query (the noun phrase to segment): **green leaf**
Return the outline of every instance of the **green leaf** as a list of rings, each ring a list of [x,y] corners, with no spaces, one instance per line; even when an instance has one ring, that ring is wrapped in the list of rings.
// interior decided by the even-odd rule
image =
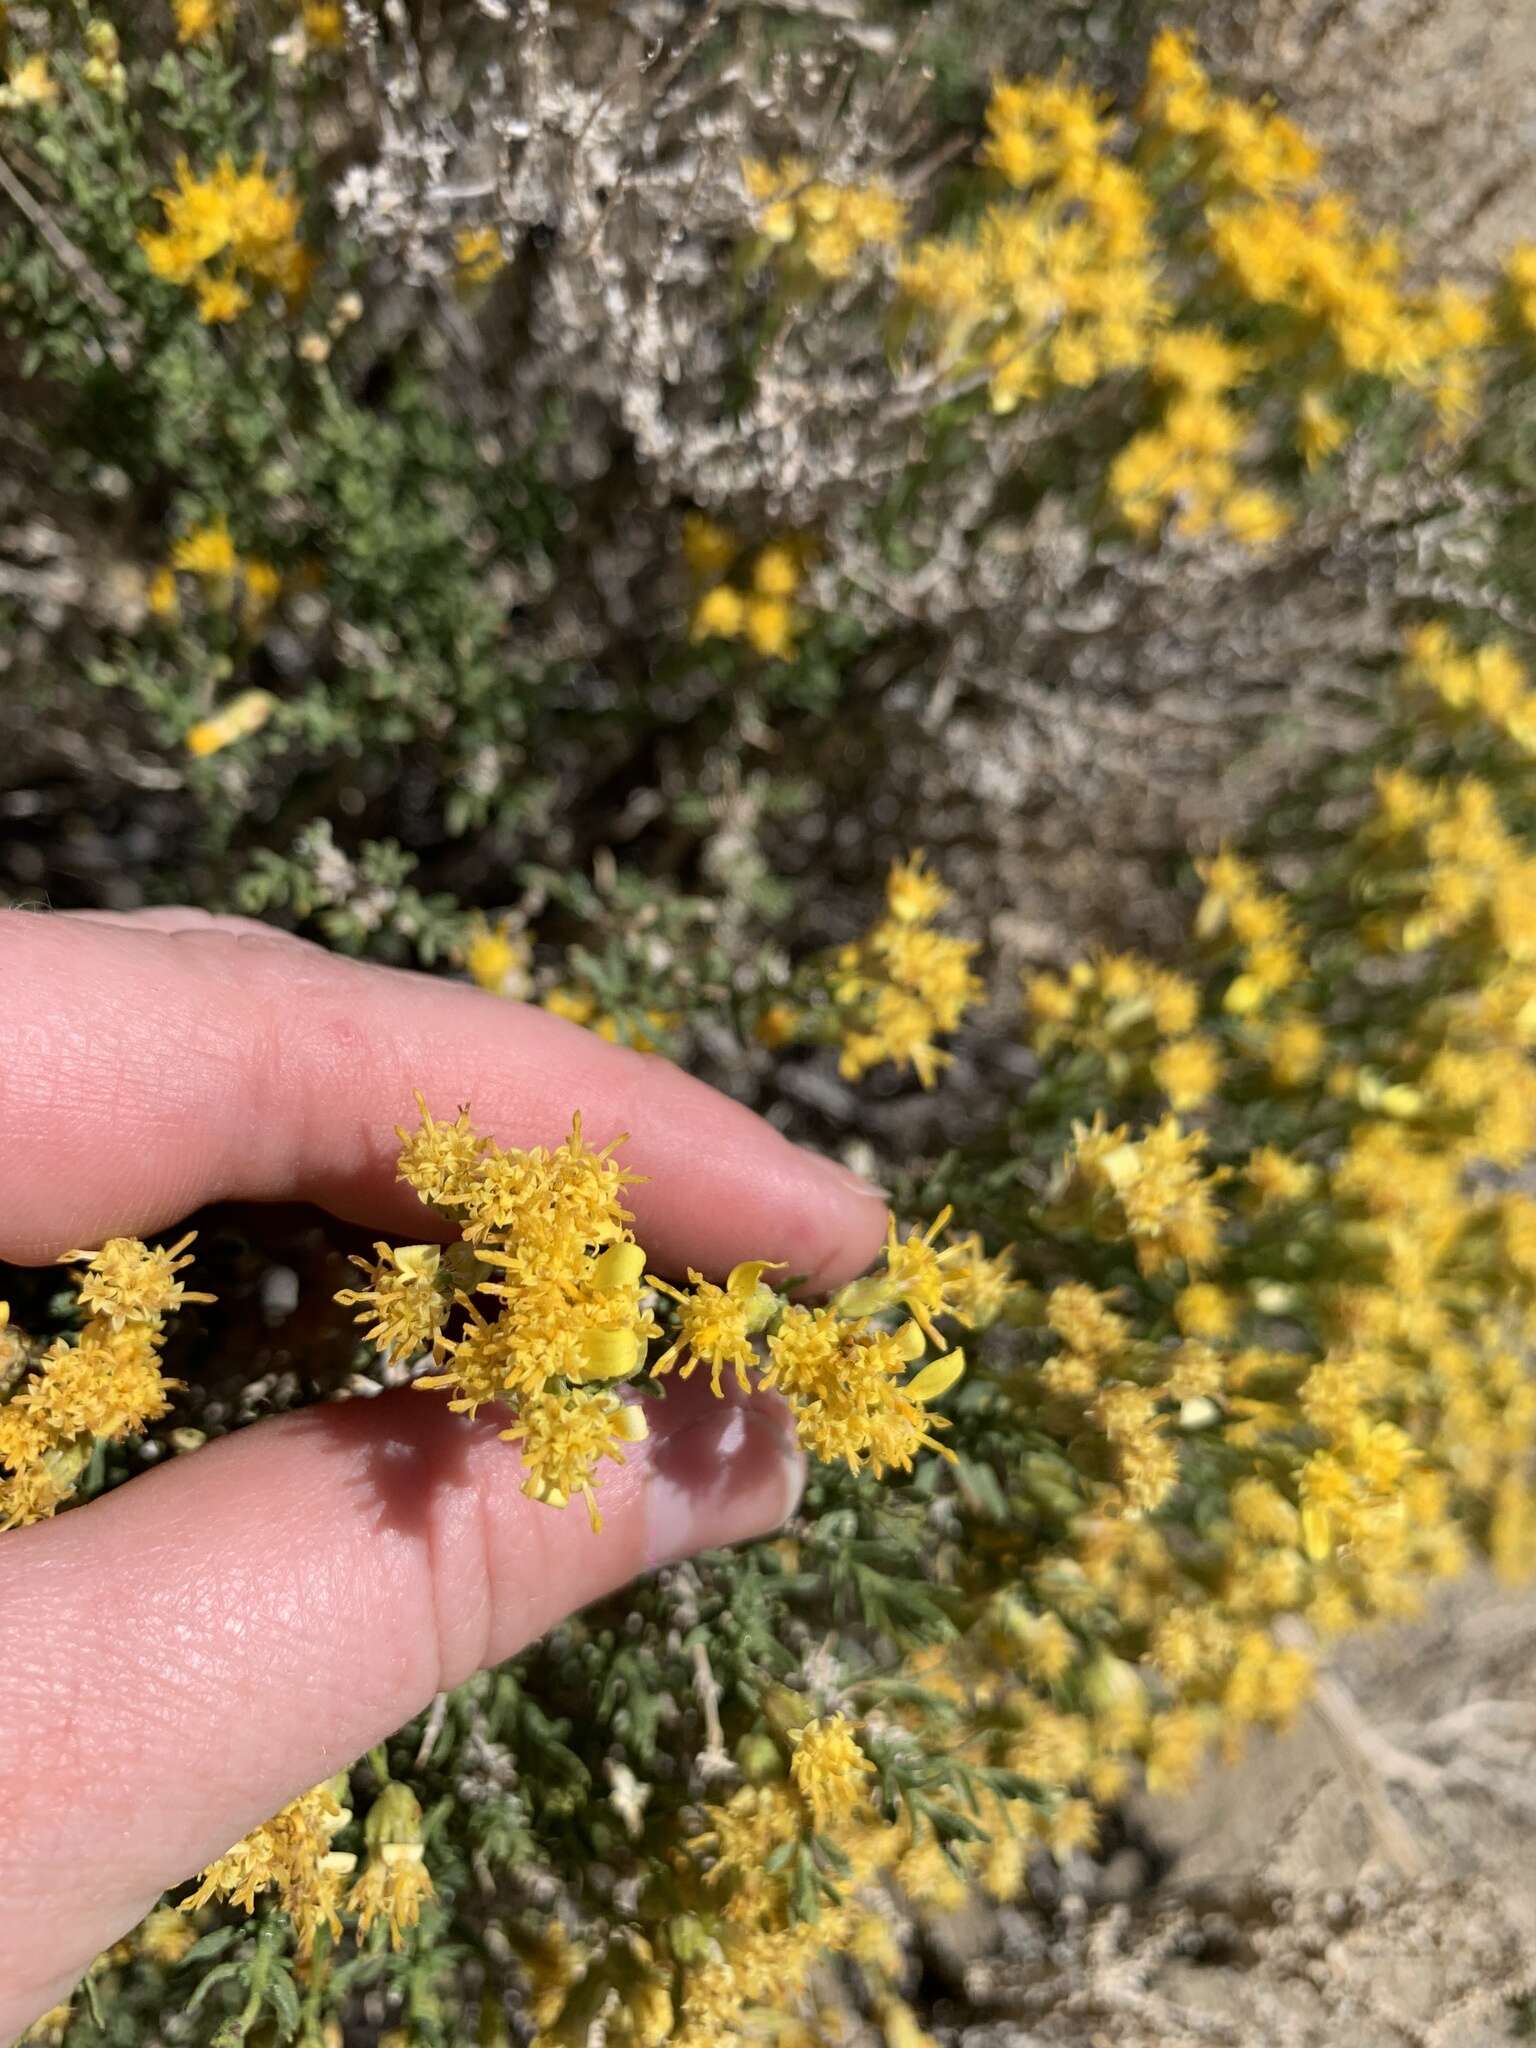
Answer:
[[[224,1953],[230,1946],[243,1938],[248,1930],[244,1927],[233,1925],[225,1925],[211,1930],[199,1937],[187,1951],[177,1966],[183,1968],[191,1964],[207,1961]]]

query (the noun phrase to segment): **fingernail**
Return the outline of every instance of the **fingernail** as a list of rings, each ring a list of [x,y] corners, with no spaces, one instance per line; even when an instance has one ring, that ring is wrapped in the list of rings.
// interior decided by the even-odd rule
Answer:
[[[762,1537],[780,1528],[796,1509],[804,1487],[804,1457],[786,1425],[773,1414],[744,1405],[722,1404],[718,1411],[656,1446],[646,1491],[647,1553],[651,1567],[680,1560],[697,1552]]]

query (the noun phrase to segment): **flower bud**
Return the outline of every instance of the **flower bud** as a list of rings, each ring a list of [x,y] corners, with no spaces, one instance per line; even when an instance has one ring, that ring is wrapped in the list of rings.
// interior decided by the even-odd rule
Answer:
[[[375,1850],[386,1844],[419,1844],[422,1837],[422,1809],[417,1798],[407,1785],[392,1779],[378,1793],[369,1809],[364,1825],[364,1838],[369,1851]]]
[[[762,1731],[750,1731],[742,1736],[735,1745],[734,1759],[746,1782],[753,1786],[784,1777],[786,1765],[779,1745],[772,1736]]]

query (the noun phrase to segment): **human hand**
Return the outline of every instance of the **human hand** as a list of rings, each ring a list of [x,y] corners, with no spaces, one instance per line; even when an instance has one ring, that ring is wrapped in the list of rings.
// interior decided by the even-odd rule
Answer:
[[[711,1399],[699,1376],[658,1407],[653,1433],[602,1486],[603,1531],[523,1498],[517,1456],[488,1417],[472,1423],[411,1390],[289,1413],[221,1439],[63,1517],[0,1538],[0,2042],[64,1997],[96,1954],[140,1919],[166,1887],[187,1878],[301,1791],[335,1772],[450,1688],[647,1567],[775,1528],[799,1496],[800,1457],[772,1402]],[[246,921],[171,910],[126,916],[0,913],[0,1260],[33,1265],[116,1234],[158,1233],[203,1204],[224,1199],[313,1201],[345,1220],[418,1237],[430,1230],[415,1194],[395,1180],[396,1124],[414,1122],[414,1089],[438,1107],[470,1100],[477,1125],[507,1144],[558,1143],[577,1107],[596,1142],[626,1130],[638,1235],[663,1271],[771,1257],[829,1287],[860,1273],[877,1252],[883,1202],[841,1167],[794,1148],[758,1118],[657,1058],[610,1046],[554,1016],[437,979],[352,963]]]

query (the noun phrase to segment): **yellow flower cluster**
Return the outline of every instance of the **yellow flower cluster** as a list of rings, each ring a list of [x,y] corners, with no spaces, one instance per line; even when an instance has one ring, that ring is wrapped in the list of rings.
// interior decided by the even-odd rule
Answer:
[[[1217,94],[1194,53],[1193,39],[1182,32],[1164,28],[1155,38],[1149,54],[1141,116],[1148,129],[1166,143],[1184,143],[1204,185],[1227,194],[1262,200],[1296,192],[1311,183],[1321,167],[1320,155],[1306,137],[1284,116],[1265,106],[1256,107]]]
[[[399,1951],[434,1891],[423,1848],[421,1806],[407,1785],[388,1780],[372,1802],[363,1824],[364,1854],[361,1871],[357,1853],[333,1849],[332,1843],[352,1822],[349,1779],[345,1772],[303,1794],[243,1838],[201,1872],[199,1886],[180,1903],[184,1915],[218,1899],[252,1913],[261,1894],[271,1890],[293,1923],[299,1957],[311,1957],[322,1929],[334,1940],[343,1932],[343,1913],[355,1920],[360,1941],[376,1923],[386,1927],[391,1948]]]
[[[153,274],[169,283],[196,289],[199,317],[208,325],[233,321],[252,304],[254,286],[275,286],[291,304],[302,296],[308,285],[313,261],[297,234],[299,201],[267,174],[261,158],[242,171],[226,153],[207,178],[199,179],[184,156],[176,164],[176,185],[156,193],[165,219],[162,230],[141,230],[138,241]]]
[[[1142,101],[1126,118],[1070,75],[996,82],[978,160],[996,195],[944,234],[909,240],[902,208],[881,188],[839,188],[815,179],[800,160],[743,167],[763,235],[813,276],[844,276],[872,242],[896,249],[897,335],[917,330],[941,374],[961,387],[984,386],[998,414],[1087,392],[1111,380],[1151,395],[1156,413],[1113,458],[1106,481],[1106,508],[1138,538],[1223,536],[1255,549],[1273,545],[1292,525],[1295,511],[1253,472],[1286,444],[1312,469],[1345,444],[1370,392],[1406,394],[1448,433],[1474,417],[1495,346],[1536,337],[1536,247],[1514,250],[1497,293],[1478,295],[1452,282],[1408,283],[1398,239],[1363,226],[1348,198],[1322,184],[1320,152],[1281,111],[1217,92],[1188,35],[1167,29],[1154,39]],[[744,593],[723,584],[701,601],[696,633],[742,634]]]
[[[953,1033],[986,992],[972,968],[980,943],[940,931],[935,923],[951,903],[951,894],[926,867],[922,853],[914,853],[906,863],[894,865],[888,877],[886,914],[860,939],[838,950],[826,965],[825,979],[834,1007],[833,1027],[840,1046],[840,1072],[853,1080],[886,1061],[915,1072],[924,1087],[930,1087],[951,1056],[938,1045],[939,1036]],[[781,1028],[792,1033],[796,1025],[786,1017]]]
[[[201,1873],[201,1882],[183,1905],[190,1912],[219,1897],[249,1912],[262,1892],[273,1889],[294,1923],[300,1956],[310,1956],[322,1927],[339,1936],[346,1880],[356,1866],[356,1855],[331,1850],[332,1839],[350,1824],[352,1814],[343,1801],[349,1794],[344,1776],[312,1788],[239,1841]]]
[[[527,1495],[560,1508],[580,1495],[598,1528],[595,1469],[649,1433],[644,1405],[614,1390],[645,1369],[661,1296],[676,1304],[676,1336],[649,1366],[653,1377],[705,1367],[717,1396],[727,1371],[741,1384],[775,1387],[790,1405],[801,1438],[816,1456],[860,1468],[907,1470],[943,1422],[927,1409],[962,1376],[963,1356],[945,1347],[934,1318],[990,1320],[1007,1285],[1006,1261],[986,1260],[974,1238],[938,1247],[947,1212],[928,1235],[899,1243],[892,1225],[884,1270],[822,1309],[787,1302],[765,1283],[766,1261],[739,1264],[721,1286],[691,1272],[687,1290],[648,1277],[620,1197],[633,1178],[617,1165],[611,1145],[595,1153],[582,1140],[579,1116],[569,1139],[555,1149],[505,1150],[473,1131],[466,1112],[441,1125],[423,1107],[420,1129],[402,1133],[401,1178],[462,1233],[455,1247],[376,1245],[373,1260],[357,1258],[369,1285],[338,1294],[386,1356],[429,1352],[439,1368],[415,1382],[424,1389],[449,1389],[453,1409],[471,1414],[492,1403],[512,1409],[515,1420],[501,1435],[520,1444]],[[879,1318],[899,1310],[912,1319],[891,1327]],[[931,1342],[942,1354],[922,1365]]]
[[[174,545],[169,559],[149,579],[145,598],[150,614],[165,625],[173,624],[182,617],[184,586],[177,577],[188,579],[203,605],[216,614],[227,612],[238,602],[241,628],[248,634],[257,634],[282,588],[282,576],[274,565],[258,557],[240,557],[224,516],[220,514],[184,534]],[[257,733],[268,723],[279,702],[270,691],[253,687],[239,692],[206,717],[191,724],[184,736],[184,746],[193,757],[204,758]]]
[[[1536,867],[1499,805],[1528,788],[1529,681],[1507,646],[1465,649],[1435,624],[1413,635],[1400,679],[1395,751],[1351,846],[1290,898],[1265,887],[1259,865],[1227,853],[1205,864],[1196,927],[1205,965],[1188,976],[1120,955],[1029,981],[1025,1000],[1043,1082],[1148,1107],[1146,1123],[1080,1121],[1034,1216],[1052,1278],[1034,1294],[1014,1287],[1009,1322],[1036,1331],[1038,1366],[1012,1389],[1042,1431],[1023,1486],[1062,1537],[1024,1556],[1015,1586],[977,1585],[986,1619],[950,1661],[955,1685],[994,1716],[991,1757],[1089,1814],[1139,1770],[1153,1791],[1182,1790],[1213,1748],[1233,1755],[1250,1727],[1281,1726],[1308,1692],[1311,1660],[1275,1624],[1299,1616],[1318,1637],[1417,1611],[1426,1582],[1459,1571],[1477,1540],[1506,1574],[1536,1569],[1536,1388],[1527,1359],[1536,1324],[1536,1201],[1493,1180],[1488,1168],[1526,1162],[1536,1144]],[[1186,1077],[1210,1130],[1155,1110]],[[1477,760],[1479,776],[1446,773],[1459,753]],[[1317,963],[1307,1011],[1294,990]]]
[[[670,2039],[697,2048],[799,2027],[787,2013],[820,1955],[830,1952],[855,1962],[884,2019],[887,2041],[914,2044],[922,2038],[900,1994],[904,1955],[893,1934],[887,1887],[895,1887],[914,1907],[953,1912],[967,1899],[964,1841],[946,1851],[926,1824],[906,1810],[888,1819],[877,1804],[865,1729],[843,1712],[812,1718],[804,1700],[777,1690],[767,1703],[767,1719],[774,1732],[754,1738],[740,1789],[704,1810],[707,1825],[687,1842],[688,1859],[677,1864],[688,1910],[667,1923],[673,1970],[650,1957],[655,2030],[633,2036],[656,2045]],[[1027,1802],[989,1797],[983,1812],[956,1819],[961,1836],[973,1820],[994,1828],[1003,1853],[982,1850],[968,1858],[975,1873],[1022,1861],[1023,1846],[1045,1836],[1030,1824]],[[796,1859],[809,1857],[838,1872],[837,1895],[811,1918],[792,1909],[790,1875]],[[564,2003],[572,1972],[568,1963],[540,2012],[539,2048],[571,2041],[566,2025],[580,2002]],[[1063,1809],[1047,1830],[1066,1854],[1069,1834],[1082,1835],[1080,1816]],[[925,1664],[915,1674],[920,1684],[933,1684],[937,1672]]]
[[[1142,111],[1145,155],[1151,164],[1174,156],[1201,196],[1205,216],[1200,241],[1243,300],[1289,325],[1265,344],[1271,365],[1307,364],[1307,388],[1298,396],[1297,443],[1312,462],[1343,439],[1344,427],[1328,406],[1329,391],[1364,374],[1427,391],[1447,426],[1471,416],[1477,393],[1476,353],[1493,338],[1494,324],[1489,305],[1451,284],[1410,291],[1402,283],[1403,257],[1395,236],[1365,232],[1345,197],[1326,191],[1305,204],[1299,195],[1313,185],[1321,166],[1317,151],[1283,115],[1216,94],[1186,35],[1165,29],[1153,44]]]
[[[0,1304],[0,1392],[10,1391],[0,1408],[0,1530],[47,1518],[70,1497],[97,1443],[119,1441],[138,1433],[167,1412],[176,1382],[163,1376],[161,1362],[166,1317],[187,1302],[208,1302],[212,1296],[189,1292],[178,1276],[189,1263],[190,1233],[171,1246],[150,1248],[136,1239],[112,1238],[98,1252],[72,1251],[64,1262],[85,1264],[74,1280],[85,1321],[76,1335],[44,1346],[28,1341],[10,1326],[8,1305]]]
[[[960,374],[985,373],[994,410],[1005,413],[1054,389],[1082,390],[1105,376],[1142,367],[1165,312],[1151,232],[1152,200],[1141,179],[1111,152],[1114,125],[1093,93],[1064,80],[999,84],[988,111],[989,139],[982,160],[1026,198],[989,206],[974,234],[917,243],[897,273],[904,295],[936,333],[940,360]]]
[[[1237,969],[1224,991],[1222,1006],[1227,1015],[1249,1018],[1269,1013],[1276,1001],[1290,997],[1307,972],[1299,937],[1284,899],[1265,890],[1251,864],[1229,851],[1196,865],[1205,889],[1195,921],[1195,936],[1225,963],[1230,961]]]
[[[427,1203],[462,1230],[463,1246],[445,1254],[437,1246],[377,1247],[374,1261],[359,1260],[371,1284],[337,1297],[360,1308],[371,1341],[387,1354],[429,1350],[443,1367],[418,1384],[452,1390],[451,1406],[471,1414],[491,1402],[513,1406],[517,1419],[503,1434],[521,1444],[529,1496],[560,1506],[579,1493],[599,1526],[591,1477],[601,1458],[623,1462],[623,1449],[648,1433],[643,1407],[621,1401],[606,1383],[633,1375],[658,1327],[643,1298],[644,1254],[634,1242],[620,1198],[629,1179],[606,1148],[596,1153],[583,1143],[578,1117],[569,1140],[552,1150],[506,1151],[475,1133],[463,1111],[452,1124],[436,1124],[423,1105],[423,1123],[415,1134],[402,1133],[401,1175]],[[465,1320],[455,1336],[448,1326],[458,1310]]]
[[[691,512],[683,522],[683,551],[690,569],[702,587],[692,606],[691,637],[695,642],[742,639],[764,659],[787,660],[793,658],[800,621],[794,602],[803,580],[806,563],[806,545],[797,539],[773,540],[745,557],[733,534],[703,515]]]
[[[58,84],[52,73],[45,53],[37,52],[24,58],[19,57],[12,63],[0,88],[0,111],[47,107],[53,105],[59,97]]]
[[[1448,626],[1432,620],[1411,636],[1403,679],[1404,689],[1419,697],[1425,708],[1453,733],[1475,732],[1479,721],[1511,740],[1526,755],[1536,754],[1536,703],[1525,668],[1508,643],[1497,640],[1463,653]]]
[[[1189,978],[1130,954],[1106,954],[1095,960],[1076,962],[1065,977],[1042,971],[1025,979],[1025,1000],[1038,1050],[1051,1053],[1064,1046],[1086,1048],[1102,1060],[1117,1090],[1159,1092],[1177,1113],[1199,1108],[1216,1092],[1224,1069],[1217,1042],[1195,1028],[1201,1006],[1201,991]]]
[[[238,602],[240,626],[248,634],[258,634],[284,585],[280,570],[259,556],[240,556],[223,512],[186,531],[173,545],[169,559],[149,576],[145,589],[145,602],[151,617],[168,626],[182,618],[184,594],[189,588],[212,614],[227,614]],[[264,691],[251,690],[236,700],[242,708],[236,715],[232,705],[221,719],[193,728],[186,742],[193,753],[207,753],[259,729],[277,701]]]
[[[840,184],[817,177],[812,165],[799,157],[785,157],[775,163],[745,158],[741,166],[742,179],[762,236],[802,261],[814,278],[832,282],[849,277],[866,251],[896,245],[905,230],[905,206],[885,181],[877,179],[858,185]]]
[[[1111,462],[1108,480],[1110,495],[1130,530],[1145,538],[1157,534],[1171,510],[1174,533],[1195,539],[1217,529],[1254,548],[1280,538],[1291,524],[1290,512],[1270,491],[1241,481],[1237,462],[1252,426],[1230,403],[1229,391],[1246,375],[1250,358],[1209,327],[1172,328],[1154,345],[1148,366],[1165,399],[1159,424],[1134,436]]]

